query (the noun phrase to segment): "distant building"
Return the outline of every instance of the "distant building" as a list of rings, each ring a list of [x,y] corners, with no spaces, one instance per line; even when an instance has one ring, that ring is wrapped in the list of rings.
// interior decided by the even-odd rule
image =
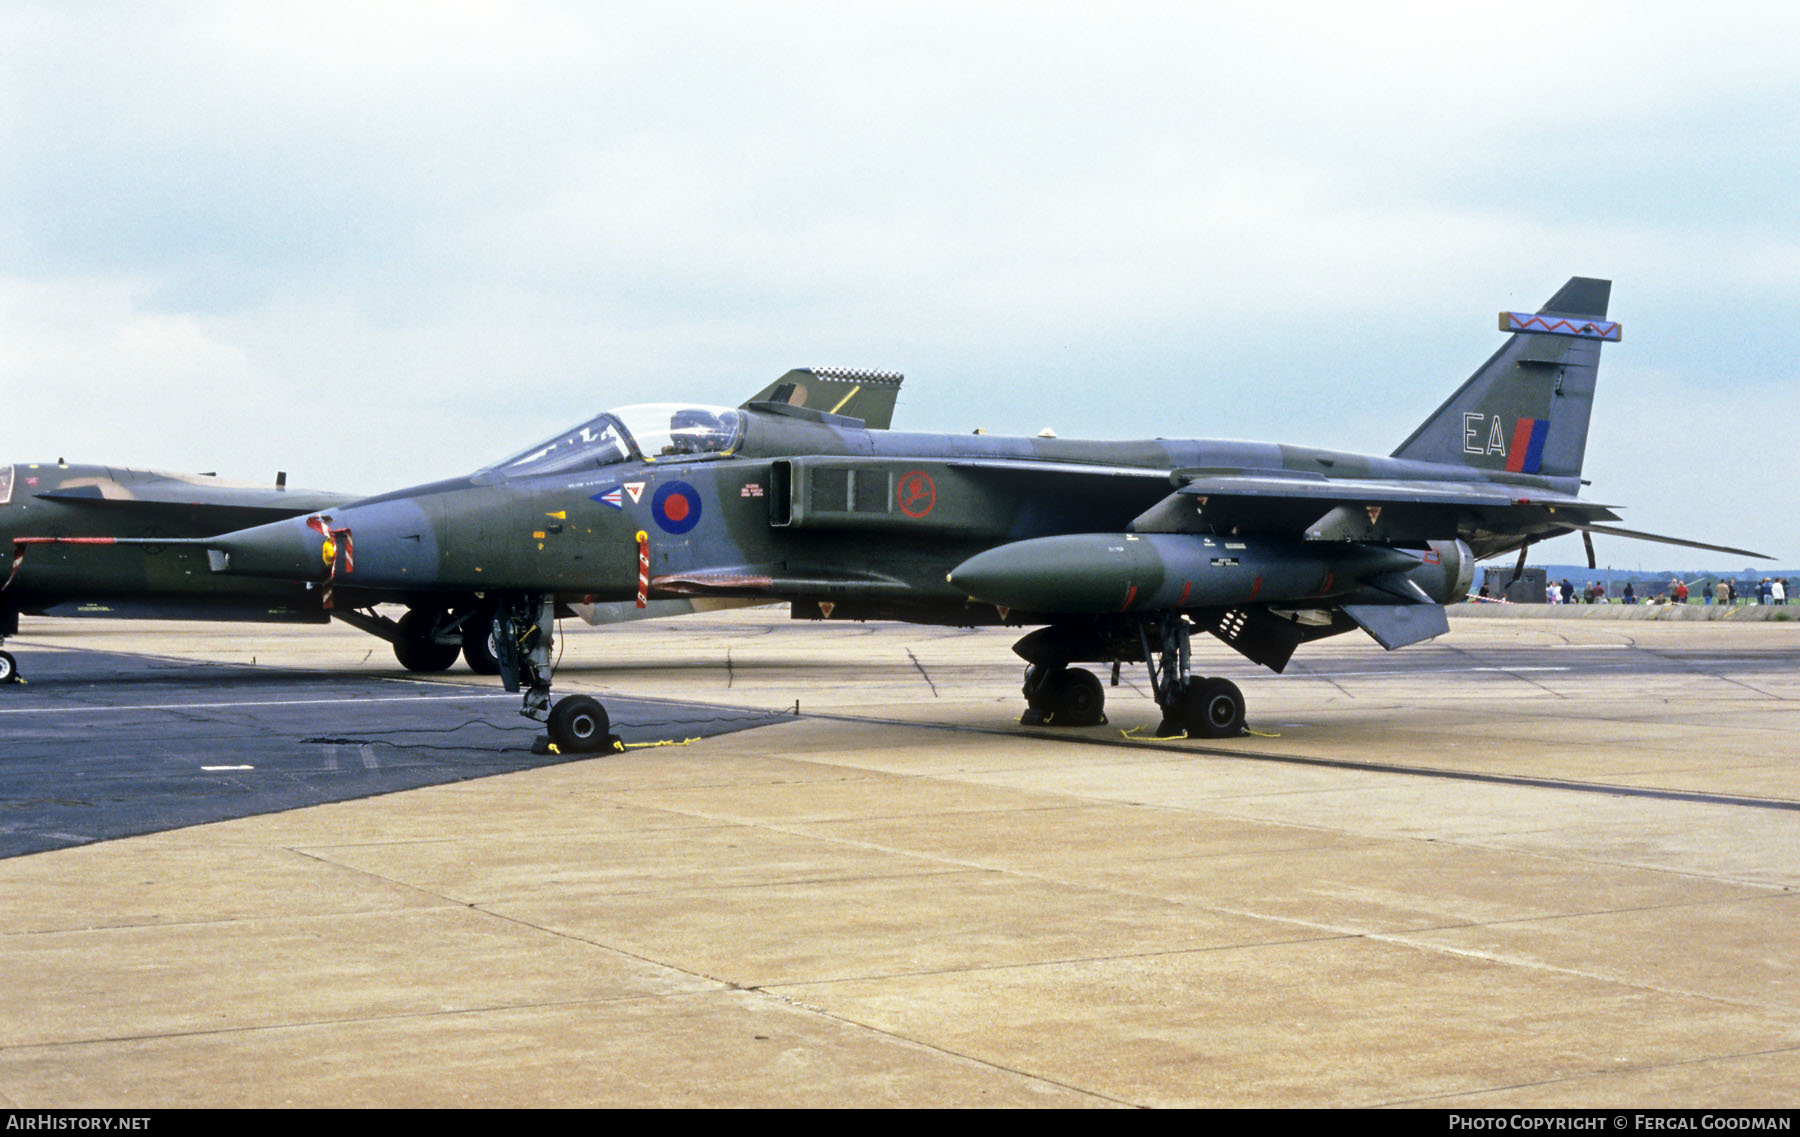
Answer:
[[[1548,584],[1547,568],[1527,566],[1514,582],[1514,566],[1485,566],[1483,581],[1488,596],[1495,599],[1504,599],[1513,603],[1546,603],[1546,591]]]

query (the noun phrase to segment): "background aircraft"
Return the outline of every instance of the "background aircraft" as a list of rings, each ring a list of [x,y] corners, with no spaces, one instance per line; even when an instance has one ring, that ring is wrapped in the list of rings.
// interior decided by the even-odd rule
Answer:
[[[354,496],[285,488],[284,476],[273,487],[238,485],[209,476],[59,462],[0,466],[0,536],[14,552],[0,595],[0,643],[18,633],[19,614],[327,623],[316,586],[302,581],[261,580],[210,573],[204,551],[171,539],[208,536],[347,504]],[[11,542],[35,536],[63,538],[65,543],[39,550],[25,563],[24,548]],[[15,657],[0,649],[0,684],[19,678]],[[117,544],[117,537],[137,538],[134,543]],[[104,542],[77,547],[75,541]]]
[[[1244,702],[1234,683],[1193,673],[1191,634],[1207,632],[1253,661],[1280,672],[1300,644],[1360,627],[1389,650],[1447,631],[1443,606],[1466,595],[1476,562],[1567,532],[1596,530],[1666,540],[1604,525],[1617,515],[1577,496],[1602,342],[1619,339],[1619,325],[1605,320],[1610,282],[1574,277],[1536,313],[1502,313],[1506,342],[1387,458],[1240,441],[1101,441],[891,432],[844,414],[847,404],[770,389],[738,409],[662,404],[622,407],[469,475],[197,542],[215,573],[308,582],[362,598],[406,599],[418,611],[492,605],[492,648],[508,690],[524,690],[522,714],[547,720],[549,739],[565,749],[602,746],[610,726],[603,706],[585,695],[550,703],[550,649],[554,617],[569,605],[702,598],[789,602],[795,617],[1038,626],[1014,646],[1025,661],[1026,721],[1072,726],[1102,722],[1103,685],[1077,662],[1146,664],[1163,719],[1158,732],[1224,736],[1242,731]]]

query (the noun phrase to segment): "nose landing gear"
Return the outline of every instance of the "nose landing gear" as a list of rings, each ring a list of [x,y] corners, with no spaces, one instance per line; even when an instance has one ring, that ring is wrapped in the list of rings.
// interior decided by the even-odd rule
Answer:
[[[506,691],[522,693],[521,715],[546,723],[546,733],[533,747],[535,753],[547,753],[552,745],[561,753],[605,752],[616,749],[620,741],[610,733],[610,718],[599,700],[583,695],[568,696],[553,705],[550,698],[555,600],[538,594],[524,594],[501,599],[496,608],[492,641],[493,653]]]

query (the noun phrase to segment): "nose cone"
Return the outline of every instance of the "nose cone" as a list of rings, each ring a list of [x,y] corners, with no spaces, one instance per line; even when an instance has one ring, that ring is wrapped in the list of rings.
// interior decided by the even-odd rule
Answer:
[[[335,580],[341,585],[355,584],[370,587],[430,586],[438,579],[439,546],[431,522],[415,500],[400,498],[289,519],[220,536],[207,542],[212,569],[216,572],[289,580]]]
[[[336,543],[328,535],[309,525],[307,518],[292,518],[212,538],[207,543],[210,566],[215,573],[292,580],[321,580],[329,574],[332,558],[337,555]]]

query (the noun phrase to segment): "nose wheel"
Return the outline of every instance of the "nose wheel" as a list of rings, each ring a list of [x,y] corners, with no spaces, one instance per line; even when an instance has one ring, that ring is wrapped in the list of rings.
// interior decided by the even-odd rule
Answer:
[[[546,723],[548,739],[564,753],[609,750],[617,739],[610,735],[610,721],[608,713],[599,701],[587,695],[566,696],[551,707]]]
[[[16,658],[9,653],[0,649],[0,684],[6,684],[20,681]]]
[[[548,753],[551,745],[560,753],[587,753],[612,751],[618,741],[610,732],[610,719],[601,702],[587,695],[571,695],[551,705],[551,682],[555,600],[531,593],[503,600],[496,607],[490,644],[505,690],[522,693],[521,715],[545,723],[546,733],[533,744],[534,753]]]

